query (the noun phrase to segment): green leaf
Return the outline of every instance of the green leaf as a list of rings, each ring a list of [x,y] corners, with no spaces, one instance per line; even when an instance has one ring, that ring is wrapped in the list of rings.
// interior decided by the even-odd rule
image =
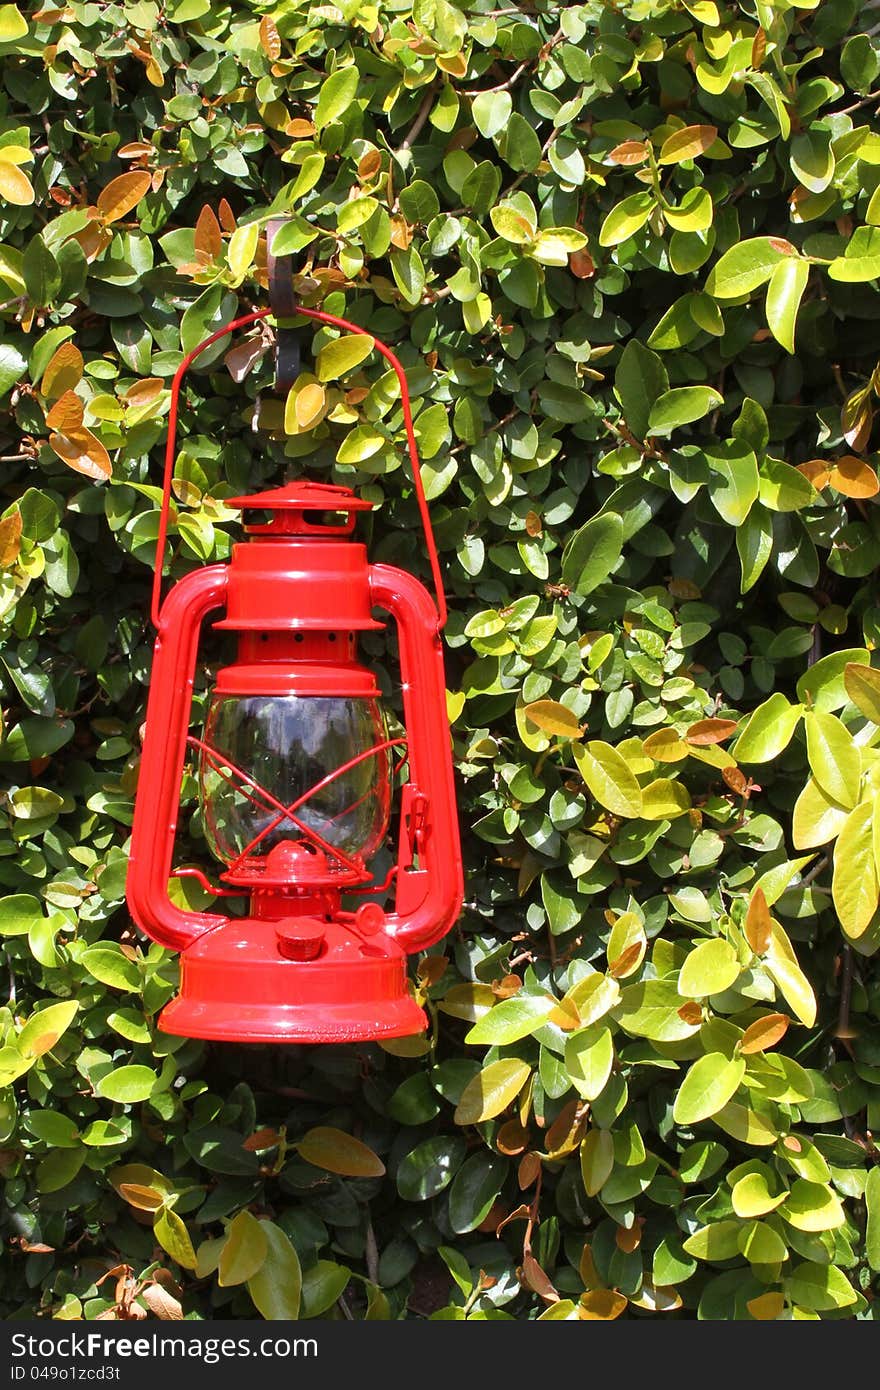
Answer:
[[[578,1030],[567,1037],[565,1045],[565,1065],[571,1077],[572,1083],[580,1096],[588,1100],[595,1100],[603,1091],[608,1081],[614,1061],[614,1047],[611,1029],[603,1022]]]
[[[795,350],[795,327],[798,310],[809,276],[809,263],[804,259],[786,258],[776,265],[771,275],[767,292],[766,308],[768,325],[777,341],[792,355]]]
[[[623,544],[623,525],[621,517],[612,510],[588,521],[571,536],[566,545],[562,557],[563,580],[572,591],[586,597],[608,579],[620,560]]]
[[[195,1252],[186,1225],[177,1213],[168,1207],[163,1207],[156,1216],[153,1229],[155,1237],[164,1250],[181,1266],[188,1269],[195,1269],[197,1264]]]
[[[706,1261],[723,1261],[731,1258],[739,1253],[739,1240],[742,1228],[739,1222],[734,1220],[722,1220],[703,1227],[685,1240],[682,1247],[685,1252]]]
[[[24,1057],[39,1057],[52,1050],[78,1013],[80,1006],[75,1000],[50,1005],[32,1015],[22,1029],[16,1041],[18,1049]]]
[[[758,502],[751,506],[744,520],[736,530],[736,544],[741,566],[741,593],[745,594],[757,583],[769,560],[773,550],[773,533],[770,519],[765,509]]]
[[[60,718],[44,718],[34,717],[23,719],[5,734],[0,744],[0,761],[24,761],[51,756],[72,739],[75,728],[72,720]]]
[[[157,1081],[155,1073],[144,1065],[132,1064],[116,1068],[100,1079],[95,1088],[97,1094],[103,1098],[125,1104],[134,1104],[144,1101],[150,1096]]]
[[[678,1013],[683,1003],[675,980],[657,979],[629,986],[622,990],[620,1003],[613,1011],[613,1016],[627,1032],[659,1042],[673,1042],[689,1038],[699,1030],[700,1025],[686,1022]]]
[[[397,1171],[396,1181],[399,1194],[404,1200],[413,1202],[424,1201],[434,1196],[448,1186],[464,1160],[467,1151],[464,1140],[457,1136],[443,1134],[424,1140],[403,1156]]]
[[[302,1272],[297,1252],[285,1232],[273,1222],[262,1219],[261,1224],[266,1240],[266,1253],[260,1268],[247,1282],[247,1288],[256,1308],[265,1319],[279,1321],[296,1320],[300,1314],[302,1287]]]
[[[854,664],[870,665],[870,655],[865,649],[845,649],[831,654],[815,663],[801,676],[797,684],[798,699],[815,711],[826,713],[836,711],[846,703],[847,691],[845,682],[847,667]]]
[[[642,439],[647,435],[650,412],[657,398],[668,390],[668,377],[660,357],[632,337],[626,344],[615,372],[614,384],[616,393],[628,426],[636,438]]]
[[[449,1191],[448,1206],[450,1227],[458,1234],[464,1234],[475,1229],[482,1224],[500,1193],[506,1174],[506,1165],[503,1158],[493,1153],[478,1152],[469,1156],[456,1174]]]
[[[877,909],[880,892],[873,848],[873,804],[869,800],[851,811],[841,829],[835,846],[832,891],[834,906],[844,933],[856,941],[865,933]]]
[[[880,1271],[880,1168],[875,1165],[870,1168],[868,1172],[864,1196],[867,1214],[867,1223],[865,1239],[865,1251],[871,1270]]]
[[[7,43],[12,42],[24,36],[28,31],[28,24],[15,4],[0,5],[0,42]]]
[[[614,1144],[610,1131],[594,1127],[583,1139],[580,1146],[580,1164],[583,1183],[588,1196],[596,1196],[610,1175],[614,1166]]]
[[[803,705],[791,705],[783,693],[777,691],[758,707],[748,719],[738,736],[733,751],[739,763],[763,763],[775,760],[788,745],[800,721],[803,711]]]
[[[506,127],[512,111],[512,99],[509,91],[481,92],[472,101],[471,109],[474,123],[482,136],[489,139],[501,133]]]
[[[385,1165],[374,1151],[361,1141],[338,1129],[326,1126],[318,1126],[310,1129],[295,1146],[301,1158],[317,1167],[340,1175],[364,1178],[381,1177],[385,1172]]]
[[[844,687],[847,695],[863,715],[874,723],[880,726],[880,673],[869,666],[851,662],[844,667]]]
[[[738,1249],[751,1264],[772,1265],[781,1263],[788,1259],[788,1250],[784,1240],[773,1227],[761,1221],[753,1221],[741,1230],[738,1240]]]
[[[612,814],[623,817],[634,817],[639,815],[642,807],[642,794],[636,779],[622,755],[608,743],[596,740],[583,744],[573,745],[574,758],[585,784],[596,801]]]
[[[632,236],[647,222],[655,205],[653,195],[646,191],[631,195],[617,204],[605,218],[599,236],[599,244],[603,247],[614,247]]]
[[[722,519],[729,525],[735,527],[742,526],[758,496],[759,482],[757,459],[754,453],[739,440],[731,439],[707,447],[702,451],[713,474],[708,489],[712,502]]]
[[[320,383],[334,380],[345,376],[370,356],[374,346],[374,341],[370,336],[352,334],[335,340],[324,345],[316,355],[315,372]]]
[[[713,1116],[729,1102],[741,1084],[745,1071],[745,1063],[740,1057],[730,1060],[721,1053],[711,1052],[699,1058],[692,1064],[677,1094],[673,1109],[673,1119],[679,1124],[690,1125]]]
[[[86,949],[80,958],[82,964],[93,978],[111,987],[131,992],[139,992],[142,984],[140,972],[136,963],[123,954],[122,950],[113,943],[106,942]]]
[[[846,1218],[843,1206],[835,1193],[825,1184],[798,1178],[793,1184],[785,1203],[779,1208],[780,1214],[789,1224],[802,1231],[817,1232],[835,1229],[843,1224]]]
[[[304,1272],[302,1279],[302,1296],[301,1317],[307,1319],[321,1316],[334,1306],[350,1281],[351,1275],[347,1267],[325,1260],[320,1260]]]
[[[777,265],[787,257],[796,255],[796,248],[781,239],[764,236],[748,239],[735,245],[721,256],[708,276],[705,289],[714,298],[724,300],[741,298],[768,281]]]
[[[810,711],[804,716],[809,765],[818,786],[828,799],[848,809],[852,809],[858,801],[861,783],[861,756],[850,732],[834,715]]]
[[[509,1058],[489,1064],[467,1083],[462,1093],[454,1114],[455,1123],[459,1125],[471,1125],[497,1116],[514,1100],[531,1074],[530,1066],[516,1058]]]
[[[245,1283],[260,1272],[268,1253],[269,1245],[264,1223],[259,1221],[247,1210],[240,1210],[229,1225],[218,1265],[218,1283],[222,1288]]]
[[[689,954],[679,974],[678,992],[685,997],[699,998],[722,992],[732,986],[739,977],[741,968],[736,952],[729,942],[722,938],[715,938],[698,944]]]
[[[795,1304],[810,1310],[820,1312],[846,1307],[856,1302],[857,1294],[842,1271],[832,1264],[822,1264],[806,1261],[795,1267],[786,1283],[787,1294]]]
[[[28,894],[13,894],[0,899],[0,935],[5,937],[26,935],[43,921],[43,908],[38,899]]]
[[[342,117],[356,98],[359,76],[357,68],[352,64],[334,72],[322,83],[314,112],[314,124],[318,131]]]
[[[792,838],[795,849],[816,848],[824,845],[838,836],[846,821],[848,809],[831,801],[821,789],[815,779],[811,777],[795,803],[792,821]]]
[[[675,429],[701,419],[712,410],[723,404],[723,397],[713,388],[706,386],[673,387],[659,396],[650,410],[648,426],[650,434],[669,434]]]
[[[474,1045],[503,1045],[511,1043],[529,1035],[542,1024],[558,1002],[551,998],[519,994],[496,1005],[475,1024],[465,1037],[465,1042]]]

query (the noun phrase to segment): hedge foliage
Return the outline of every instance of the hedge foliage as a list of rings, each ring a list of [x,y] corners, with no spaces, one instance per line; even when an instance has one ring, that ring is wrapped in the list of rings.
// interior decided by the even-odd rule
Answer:
[[[872,1318],[872,1273],[880,1268],[880,1183],[871,1131],[880,1125],[880,913],[880,699],[876,435],[880,253],[880,46],[857,0],[629,0],[566,5],[491,0],[61,3],[31,13],[0,5],[0,274],[3,503],[0,537],[3,701],[0,924],[9,986],[0,1063],[5,1222],[1,1301],[6,1316],[115,1317],[594,1318]],[[432,1023],[427,1039],[349,1048],[212,1047],[159,1034],[155,1015],[174,990],[176,961],[133,931],[122,896],[152,635],[146,621],[168,386],[182,353],[237,312],[266,304],[264,226],[282,211],[303,302],[351,316],[394,345],[406,364],[452,609],[447,666],[469,880],[462,924],[415,968]],[[223,498],[303,473],[359,486],[378,505],[368,525],[373,558],[424,568],[395,382],[378,361],[332,348],[334,333],[303,328],[305,369],[286,403],[273,394],[268,330],[214,349],[190,376],[176,476],[170,574],[228,555],[238,522]],[[183,859],[203,853],[192,775],[185,777]],[[395,705],[395,666],[373,637],[364,645]]]

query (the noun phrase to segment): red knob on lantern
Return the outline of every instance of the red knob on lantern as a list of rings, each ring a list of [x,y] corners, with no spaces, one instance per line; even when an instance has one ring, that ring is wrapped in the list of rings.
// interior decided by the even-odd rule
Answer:
[[[406,1035],[424,1030],[427,1019],[407,989],[406,954],[427,948],[447,933],[461,910],[463,887],[440,633],[445,611],[414,576],[390,566],[369,564],[365,547],[352,538],[356,515],[372,505],[346,488],[305,481],[229,502],[243,512],[248,540],[234,546],[230,563],[196,570],[176,585],[158,610],[166,513],[160,528],[154,601],[158,625],[133,826],[127,895],[134,921],[153,939],[182,954],[180,992],[161,1015],[160,1027],[178,1035],[239,1041],[336,1042]],[[248,898],[246,916],[186,911],[169,898],[181,779],[188,749],[197,760],[201,817],[208,846],[222,865],[223,893]],[[358,636],[385,625],[372,615],[378,609],[391,616],[398,632],[406,737],[389,736],[374,673],[358,659]],[[200,735],[188,731],[201,625],[213,614],[215,628],[235,635],[236,659],[218,671]],[[386,841],[397,771],[407,768],[398,793],[398,859],[380,885],[369,866]],[[387,348],[375,344],[398,370],[420,508],[427,519],[403,371]],[[219,333],[186,358],[176,378],[166,460],[166,501],[169,494],[178,385],[189,361]],[[395,893],[389,906],[362,896],[386,888]],[[365,332],[316,311],[301,310],[308,316]],[[436,552],[429,532],[429,555],[437,582]],[[200,869],[179,870],[206,882]]]

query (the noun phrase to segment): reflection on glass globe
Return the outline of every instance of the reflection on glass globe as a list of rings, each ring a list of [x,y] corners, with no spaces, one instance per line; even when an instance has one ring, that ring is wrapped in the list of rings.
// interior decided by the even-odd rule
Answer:
[[[335,777],[288,816],[282,812],[323,779],[386,738],[383,715],[376,699],[308,696],[223,696],[213,697],[206,720],[204,740],[215,756],[201,752],[199,770],[199,793],[205,832],[212,853],[228,865],[241,857],[262,857],[282,841],[309,841],[303,826],[316,833],[322,842],[347,854],[367,859],[379,848],[387,831],[390,805],[390,775],[388,749],[363,759]],[[232,768],[245,773],[256,786],[241,782]]]

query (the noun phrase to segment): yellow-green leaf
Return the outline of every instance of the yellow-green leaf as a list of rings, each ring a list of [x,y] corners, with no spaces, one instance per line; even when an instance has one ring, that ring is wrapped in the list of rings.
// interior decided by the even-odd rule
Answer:
[[[718,133],[717,128],[711,125],[695,125],[682,128],[670,135],[663,143],[658,158],[658,164],[678,163],[695,158],[706,151],[716,140]]]
[[[197,1262],[195,1252],[186,1225],[177,1213],[167,1207],[160,1211],[155,1220],[153,1229],[155,1237],[164,1250],[182,1267],[195,1270]]]
[[[594,1100],[601,1094],[609,1078],[614,1058],[613,1036],[611,1030],[606,1024],[600,1023],[577,1031],[567,1038],[565,1048],[565,1065],[575,1088],[582,1097],[588,1100]]]
[[[837,837],[845,824],[848,816],[848,810],[827,797],[815,779],[811,776],[795,803],[792,820],[792,840],[796,849],[815,848],[826,844]]]
[[[260,227],[257,221],[246,225],[237,227],[230,237],[227,253],[229,267],[238,281],[242,280],[253,264],[258,244]]]
[[[692,1064],[677,1094],[673,1109],[673,1118],[678,1124],[689,1125],[713,1116],[729,1102],[741,1084],[745,1071],[745,1063],[740,1057],[730,1060],[721,1053],[711,1052],[699,1058]]]
[[[342,378],[369,357],[374,347],[373,337],[358,334],[345,336],[324,345],[317,354],[315,371],[320,382]]]
[[[247,1282],[248,1291],[257,1309],[265,1319],[282,1321],[298,1319],[300,1313],[302,1282],[301,1266],[296,1250],[283,1230],[271,1221],[260,1221],[267,1243],[266,1255],[260,1268]]]
[[[613,814],[622,817],[639,817],[642,807],[642,794],[636,779],[622,755],[608,743],[594,740],[584,745],[576,746],[573,751],[578,768],[591,794],[598,803]]]
[[[455,1124],[470,1125],[496,1117],[513,1101],[531,1075],[532,1067],[516,1058],[509,1058],[495,1062],[484,1068],[468,1082],[462,1093],[454,1115]]]
[[[723,992],[736,982],[741,972],[741,967],[735,950],[729,942],[721,937],[700,942],[690,953],[679,973],[678,992],[685,997],[699,998]]]
[[[851,662],[844,669],[844,684],[847,695],[865,717],[880,726],[880,672],[869,666]]]
[[[772,271],[767,289],[766,308],[768,325],[777,341],[792,355],[795,350],[795,331],[798,309],[809,278],[810,263],[805,259],[789,257],[780,261]]]
[[[785,1190],[774,1194],[770,1191],[769,1180],[770,1169],[748,1173],[737,1181],[732,1188],[731,1199],[734,1211],[740,1218],[751,1218],[763,1215],[777,1208],[786,1198],[788,1194]]]
[[[538,700],[524,707],[525,717],[536,727],[556,737],[568,739],[581,739],[582,729],[576,714],[560,703],[552,700]]]
[[[657,821],[657,820],[674,819],[689,810],[691,806],[691,799],[686,787],[676,780],[667,778],[658,778],[647,784],[642,790],[641,819]]]
[[[809,766],[819,787],[828,799],[849,810],[855,806],[859,798],[861,779],[861,756],[850,732],[834,714],[808,711],[804,716]]]
[[[807,978],[799,966],[788,936],[778,922],[773,919],[771,941],[765,957],[765,967],[797,1018],[807,1027],[812,1027],[815,1022],[817,1007],[815,996]]]
[[[23,37],[28,31],[28,24],[15,4],[2,4],[0,8],[0,42],[7,43]]]
[[[788,746],[803,713],[803,705],[791,705],[785,695],[778,691],[773,694],[750,715],[738,737],[733,752],[740,763],[762,763],[775,760]]]
[[[29,178],[19,166],[0,160],[0,197],[7,202],[17,206],[28,206],[34,203],[35,197],[34,190]]]
[[[873,849],[873,806],[871,801],[866,801],[849,813],[839,835],[835,848],[832,887],[833,902],[844,934],[856,940],[864,934],[878,906],[878,880]]]
[[[225,1287],[246,1283],[259,1272],[268,1253],[268,1239],[263,1223],[258,1221],[247,1209],[238,1212],[228,1227],[225,1242],[219,1258],[218,1271],[218,1284]]]
[[[52,1005],[32,1015],[17,1038],[18,1050],[26,1057],[39,1057],[52,1049],[71,1023],[79,1010],[79,1004],[73,1000]]]
[[[309,1130],[295,1147],[301,1158],[317,1167],[345,1176],[366,1178],[381,1177],[385,1171],[385,1165],[375,1152],[361,1141],[338,1129],[326,1126],[318,1126]]]
[[[732,1137],[745,1144],[764,1147],[775,1144],[779,1136],[769,1121],[752,1109],[739,1103],[731,1101],[713,1115],[713,1122]]]
[[[614,1150],[613,1139],[610,1131],[598,1128],[592,1128],[580,1144],[580,1162],[582,1178],[585,1190],[588,1196],[596,1196],[610,1175],[614,1165]]]
[[[800,1230],[808,1232],[819,1232],[835,1229],[845,1222],[845,1213],[840,1200],[829,1186],[799,1178],[793,1184],[787,1199],[780,1209],[780,1215],[791,1225]]]

